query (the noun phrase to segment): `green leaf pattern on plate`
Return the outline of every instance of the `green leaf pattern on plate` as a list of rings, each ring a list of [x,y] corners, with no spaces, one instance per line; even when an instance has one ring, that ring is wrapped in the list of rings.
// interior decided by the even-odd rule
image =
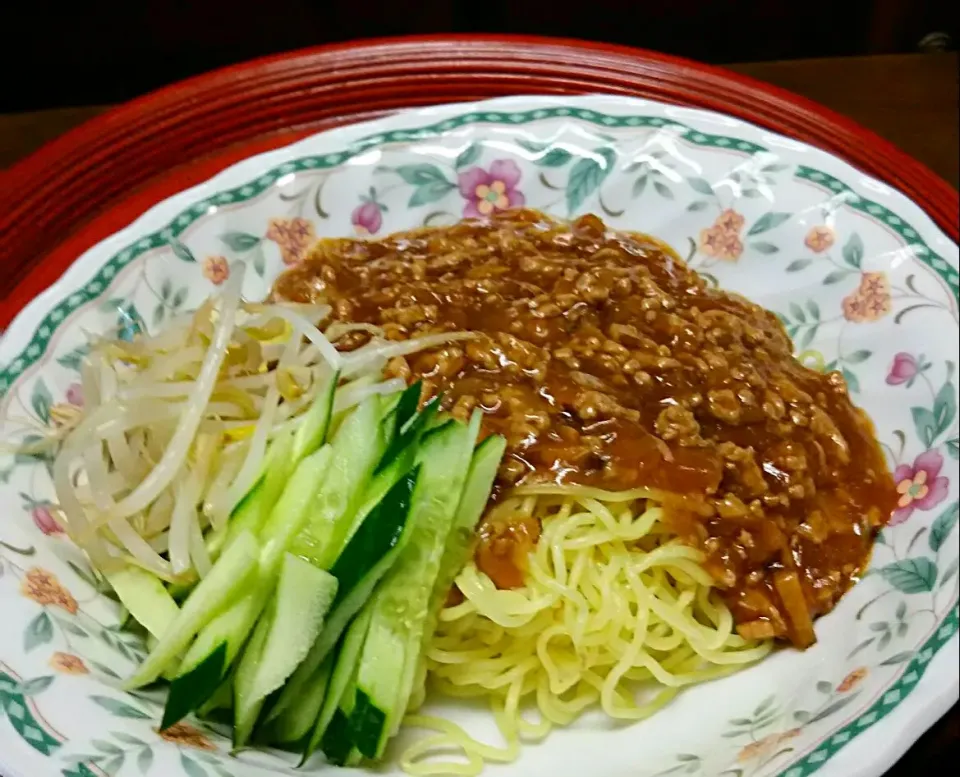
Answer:
[[[29,622],[25,631],[23,642],[24,652],[29,652],[42,645],[49,643],[53,638],[53,622],[48,612],[44,608]]]
[[[183,242],[171,236],[167,241],[175,256],[182,261],[191,263],[195,263],[196,259],[193,253]]]
[[[470,143],[457,157],[454,163],[454,168],[458,170],[466,167],[477,162],[482,154],[483,149],[481,144],[477,143]]]
[[[603,182],[610,174],[617,159],[616,151],[609,147],[600,147],[593,150],[591,155],[579,159],[571,168],[566,188],[566,206],[569,214],[575,213],[591,195],[597,192]]]
[[[784,212],[775,212],[771,211],[760,217],[749,229],[747,233],[748,236],[754,236],[766,232],[779,226],[790,218],[792,214]]]
[[[931,527],[929,535],[929,547],[932,552],[937,553],[943,546],[953,531],[957,524],[960,517],[960,502],[955,501],[944,510],[934,521]]]
[[[937,565],[925,556],[897,561],[882,567],[878,571],[895,589],[907,594],[913,594],[929,592],[933,590],[937,577]]]
[[[227,231],[220,235],[220,239],[228,249],[238,253],[242,253],[250,250],[256,247],[260,244],[262,239],[255,235],[246,232],[238,231]]]

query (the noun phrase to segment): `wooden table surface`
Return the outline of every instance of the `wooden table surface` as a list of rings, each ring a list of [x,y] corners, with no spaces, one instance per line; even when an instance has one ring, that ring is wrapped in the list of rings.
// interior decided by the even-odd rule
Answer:
[[[863,57],[740,64],[727,66],[732,70],[780,86],[818,102],[849,117],[881,135],[923,163],[955,187],[960,186],[960,133],[958,71],[960,64],[957,53]],[[5,167],[78,124],[106,110],[110,106],[86,106],[0,116],[0,166]],[[889,773],[889,777],[911,777],[923,774],[936,774],[957,761],[960,738],[960,709],[956,706],[928,732]]]

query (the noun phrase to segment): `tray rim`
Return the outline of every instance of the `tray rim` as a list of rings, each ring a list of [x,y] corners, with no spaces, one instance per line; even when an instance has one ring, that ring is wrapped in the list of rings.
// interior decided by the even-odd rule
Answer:
[[[957,191],[930,170],[871,131],[815,102],[746,76],[679,57],[617,45],[535,36],[469,35],[430,35],[353,41],[292,51],[233,65],[175,83],[111,109],[66,133],[13,165],[5,174],[0,200],[0,264],[9,279],[0,290],[0,326],[5,326],[26,303],[61,276],[75,257],[174,192],[200,182],[238,160],[332,126],[375,117],[400,108],[516,93],[613,93],[648,98],[720,111],[821,148],[900,191],[924,210],[955,243],[960,239],[960,201]],[[230,140],[226,150],[215,139]]]
[[[942,705],[949,705],[950,697],[956,695],[955,685],[950,687],[941,687],[938,692],[929,692],[928,702],[930,706],[925,709],[923,713],[917,712],[908,719],[900,732],[904,741],[888,742],[886,748],[887,758],[880,757],[873,763],[886,762],[888,767],[896,757],[898,749],[902,754],[901,745],[907,745],[936,719],[929,716],[934,706],[938,708]],[[463,109],[464,105],[447,107]],[[790,774],[793,768],[785,770],[785,774]],[[951,642],[954,646],[957,641],[955,637]],[[951,617],[956,618],[956,610]],[[894,753],[892,760],[889,753]],[[913,730],[907,733],[908,727]],[[189,193],[185,191],[181,193],[185,195]],[[361,129],[358,127],[350,129]]]

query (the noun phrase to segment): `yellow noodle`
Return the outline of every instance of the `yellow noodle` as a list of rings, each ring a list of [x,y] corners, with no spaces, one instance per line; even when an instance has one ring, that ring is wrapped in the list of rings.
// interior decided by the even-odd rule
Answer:
[[[438,732],[415,743],[402,756],[402,767],[415,777],[472,776],[480,773],[485,762],[508,762],[518,757],[521,743],[542,740],[554,727],[570,725],[586,710],[598,708],[612,718],[637,721],[661,709],[685,686],[722,676],[769,653],[772,643],[745,640],[736,634],[731,613],[713,590],[710,575],[703,569],[701,552],[680,542],[667,524],[655,493],[645,489],[615,493],[593,488],[543,485],[517,488],[491,511],[492,516],[534,515],[543,527],[536,548],[530,553],[525,588],[500,591],[471,561],[459,575],[456,582],[465,600],[441,611],[438,629],[426,654],[426,679],[442,694],[458,697],[487,697],[506,746],[496,747],[479,742],[450,721],[422,715],[408,716],[405,723]],[[520,711],[527,705],[536,708],[537,722],[528,721]],[[413,709],[424,699],[421,682]]]
[[[565,500],[582,496],[612,503],[627,502],[650,498],[655,494],[651,489],[640,488],[624,491],[608,491],[586,486],[574,486],[547,484],[518,486],[511,493],[519,495],[553,495]]]

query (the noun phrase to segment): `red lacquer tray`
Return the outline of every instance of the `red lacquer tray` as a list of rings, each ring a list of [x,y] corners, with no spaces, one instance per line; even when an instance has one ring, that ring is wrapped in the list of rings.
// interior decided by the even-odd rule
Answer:
[[[151,205],[245,157],[291,142],[310,133],[408,107],[477,99],[506,94],[610,93],[630,95],[718,110],[823,148],[906,193],[954,240],[958,239],[958,194],[946,182],[881,138],[841,116],[786,91],[720,69],[669,56],[624,47],[545,38],[457,36],[374,40],[315,48],[248,62],[178,83],[114,109],[59,138],[5,172],[0,193],[0,264],[4,277],[0,294],[0,329],[7,324],[21,307],[55,280],[87,248],[130,222]]]

